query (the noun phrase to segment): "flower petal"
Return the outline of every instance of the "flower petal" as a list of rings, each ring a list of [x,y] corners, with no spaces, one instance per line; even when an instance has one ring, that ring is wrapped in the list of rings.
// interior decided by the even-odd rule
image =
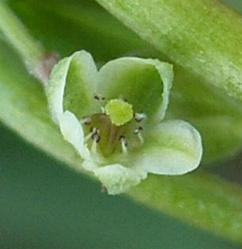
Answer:
[[[75,53],[71,56],[63,59],[56,65],[52,71],[46,90],[49,103],[50,110],[54,121],[58,123],[61,116],[64,111],[68,110],[72,112],[79,118],[84,116],[90,114],[91,110],[95,109],[93,98],[95,92],[97,80],[97,70],[94,62],[92,56],[88,53],[84,51],[80,51]]]
[[[90,160],[90,153],[88,149],[84,143],[84,133],[82,127],[80,123],[73,113],[69,112],[70,111],[66,111],[61,115],[60,120],[60,126],[61,132],[65,140],[72,144],[73,146],[77,151],[83,159]]]
[[[171,121],[166,121],[153,128],[147,135],[147,137],[143,149],[137,153],[134,163],[138,167],[142,167],[148,172],[156,174],[173,175],[177,175],[184,174],[193,170],[197,168],[200,162],[202,154],[202,145],[201,138],[199,132],[188,123],[180,120],[175,120]]]
[[[167,106],[168,105],[170,89],[172,85],[173,75],[172,67],[170,64],[161,62],[158,60],[126,57],[111,61],[104,65],[99,72],[99,77],[98,92],[108,99],[120,98],[127,99],[128,102],[133,105],[135,113],[144,113],[149,117],[154,116],[160,120],[164,117]]]
[[[147,174],[143,171],[139,171],[128,168],[125,167],[119,164],[112,164],[114,165],[109,165],[99,168],[94,171],[95,176],[98,178],[107,189],[108,193],[113,195],[122,193],[126,191],[131,187],[137,185],[141,180],[146,178]]]

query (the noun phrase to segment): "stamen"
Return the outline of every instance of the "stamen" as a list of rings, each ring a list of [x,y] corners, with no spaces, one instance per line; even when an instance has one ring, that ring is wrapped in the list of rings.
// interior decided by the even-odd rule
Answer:
[[[122,150],[123,153],[127,153],[129,151],[127,149],[128,145],[127,141],[125,137],[126,136],[120,136],[119,141],[120,139]]]
[[[86,142],[92,138],[94,132],[96,132],[96,128],[91,127],[90,129],[90,133],[86,135],[84,141],[85,139],[85,143]]]
[[[104,113],[105,113],[105,109],[102,105],[100,108],[101,108],[101,112]]]
[[[92,128],[91,133],[91,137],[97,144],[99,142],[101,138],[99,134],[99,130],[98,129],[94,127],[95,128]]]
[[[95,128],[94,127],[93,132],[91,137],[93,140],[93,142],[91,148],[91,152],[94,154],[98,153],[97,152],[97,143],[99,143],[101,139],[100,135],[99,134],[99,130]]]
[[[136,122],[140,122],[144,120],[146,117],[147,116],[143,113],[135,113],[134,116],[134,118]]]
[[[106,100],[106,98],[102,96],[96,95],[94,95],[94,99],[98,101],[102,101]]]
[[[106,100],[106,98],[101,96],[95,95],[94,94],[94,99],[100,102]],[[101,113],[105,113],[105,109],[102,105],[102,103],[100,103],[100,105]]]
[[[142,145],[144,143],[144,139],[141,133],[143,131],[143,127],[139,126],[141,127],[139,127],[134,130],[134,134],[137,135],[137,136],[139,139]]]
[[[80,121],[80,123],[86,125],[90,125],[91,123],[91,118],[89,117],[83,117]]]
[[[134,134],[136,134],[140,133],[143,129],[143,127],[139,126],[141,127],[139,127],[134,130]]]
[[[97,143],[99,143],[101,139],[100,135],[97,133],[93,133],[95,134],[92,134],[91,138]]]
[[[97,152],[97,144],[95,140],[94,139],[91,147],[91,152],[94,154],[98,153]]]
[[[92,133],[88,133],[90,134],[86,135],[84,141],[86,142],[90,140],[93,134]]]
[[[142,145],[144,143],[144,139],[141,133],[138,133],[137,135]]]
[[[101,138],[99,134],[99,130],[96,128],[91,127],[90,132],[85,138],[85,142],[86,142],[92,138],[97,143],[99,142]]]

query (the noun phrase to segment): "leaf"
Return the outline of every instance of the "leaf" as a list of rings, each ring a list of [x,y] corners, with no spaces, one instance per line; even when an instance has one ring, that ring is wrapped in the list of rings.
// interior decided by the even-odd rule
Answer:
[[[128,0],[96,0],[105,8],[145,40],[152,44],[169,58],[173,62],[198,76],[206,82],[223,90],[229,95],[242,100],[242,57],[240,51],[242,51],[242,19],[238,14],[227,7],[219,1],[199,0],[186,0],[182,1],[176,0],[135,0],[131,2]]]

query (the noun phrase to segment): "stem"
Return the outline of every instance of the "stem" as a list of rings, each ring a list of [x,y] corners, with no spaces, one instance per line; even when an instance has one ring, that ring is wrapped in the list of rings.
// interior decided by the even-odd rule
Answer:
[[[230,95],[242,100],[242,18],[238,14],[227,7],[217,0],[131,0],[97,0],[100,4],[117,17],[124,23],[140,35],[144,39],[152,44],[161,51],[171,60],[185,69],[197,75],[208,83],[216,86],[224,90]]]
[[[39,42],[35,41],[26,28],[17,17],[5,3],[1,1],[0,6],[0,30],[3,34],[6,39],[16,50],[25,64],[29,72],[39,79],[45,84],[47,83],[49,71],[48,67],[52,67],[53,61],[53,56],[47,56],[44,49]]]
[[[208,173],[201,172],[179,177],[168,177],[164,176],[160,177],[154,176],[149,176],[149,179],[130,192],[129,195],[132,199],[142,203],[146,206],[163,212],[179,219],[188,221],[193,225],[210,231],[220,236],[242,242],[242,236],[241,232],[242,224],[242,190],[240,186],[229,183],[220,178]]]

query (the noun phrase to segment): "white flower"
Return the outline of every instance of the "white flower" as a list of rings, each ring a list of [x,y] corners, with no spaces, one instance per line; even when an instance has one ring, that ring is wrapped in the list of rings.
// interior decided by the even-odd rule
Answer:
[[[173,74],[171,65],[158,60],[127,57],[110,61],[98,71],[91,55],[83,50],[75,53],[71,56],[60,61],[54,68],[51,74],[47,90],[49,106],[53,120],[58,124],[65,139],[72,144],[83,160],[82,167],[95,175],[107,189],[110,194],[122,193],[146,178],[148,173],[170,175],[178,175],[187,173],[197,168],[201,160],[202,150],[201,138],[197,130],[188,123],[180,120],[163,121],[169,100],[169,94],[172,84]]]

